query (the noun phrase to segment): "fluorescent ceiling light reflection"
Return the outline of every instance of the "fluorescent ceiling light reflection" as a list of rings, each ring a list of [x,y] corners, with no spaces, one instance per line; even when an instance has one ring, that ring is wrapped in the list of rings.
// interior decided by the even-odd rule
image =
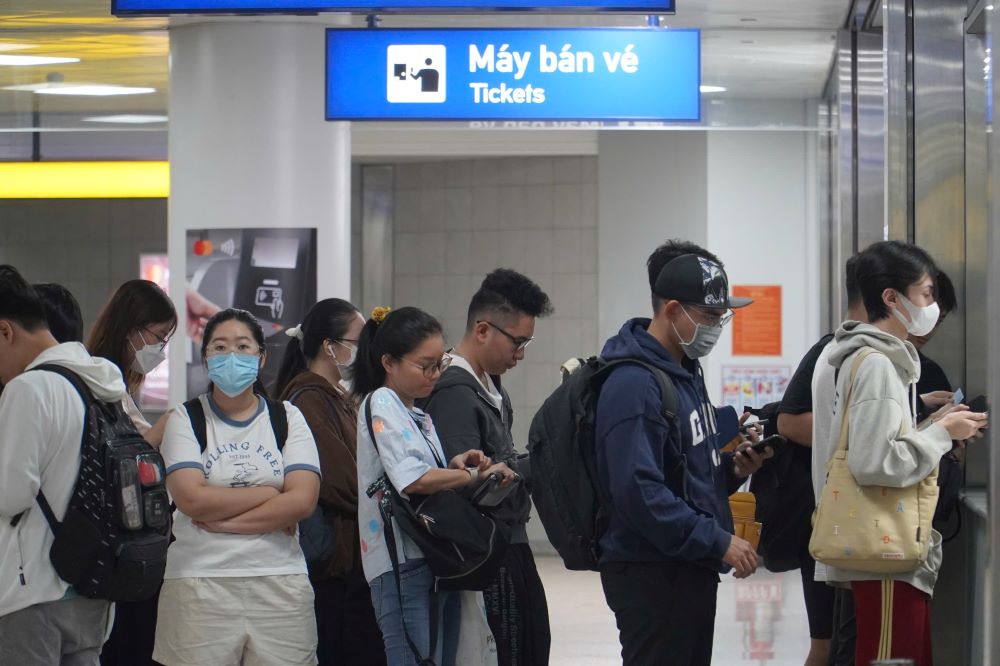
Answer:
[[[10,55],[0,54],[0,66],[32,66],[62,64],[79,62],[80,58],[64,57],[57,57],[26,55]]]
[[[0,42],[0,52],[9,51],[21,50],[34,48],[33,45],[20,43]]]
[[[110,123],[117,124],[139,124],[160,123],[168,121],[168,116],[161,115],[119,114],[121,115],[116,115],[100,116],[84,118],[84,122]]]
[[[722,86],[712,85],[700,85],[700,93],[711,93],[726,92],[726,88]]]
[[[82,83],[48,82],[44,83],[10,86],[3,88],[6,90],[34,92],[38,94],[77,96],[112,96],[146,94],[155,92],[156,88],[142,87],[136,87]]]

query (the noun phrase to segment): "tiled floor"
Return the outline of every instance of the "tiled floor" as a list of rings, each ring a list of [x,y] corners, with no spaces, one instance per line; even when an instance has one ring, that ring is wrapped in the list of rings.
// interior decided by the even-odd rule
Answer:
[[[730,575],[724,578],[719,591],[713,666],[757,665],[778,666],[801,666],[808,651],[808,629],[798,571],[785,574],[771,574],[762,570],[749,579],[737,582]],[[538,557],[537,565],[547,592],[552,629],[552,666],[602,666],[620,663],[620,650],[614,618],[605,603],[598,573],[567,571],[557,557]]]

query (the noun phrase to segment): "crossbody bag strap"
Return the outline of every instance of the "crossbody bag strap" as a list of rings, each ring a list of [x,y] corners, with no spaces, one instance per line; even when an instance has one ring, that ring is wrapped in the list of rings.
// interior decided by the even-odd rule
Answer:
[[[878,353],[875,349],[869,348],[864,348],[857,355],[852,363],[848,386],[841,407],[843,411],[841,425],[836,453],[845,452],[849,449],[849,410],[854,386],[861,364],[871,355]]]
[[[433,655],[436,648],[436,632],[432,632],[430,656],[425,658],[420,653],[407,628],[403,611],[404,606],[402,597],[400,565],[398,557],[397,544],[392,526],[392,514],[385,500],[379,500],[379,510],[383,520],[384,537],[388,551],[396,585],[397,595],[404,635],[409,648],[420,666],[434,666]],[[369,394],[363,405],[367,427],[377,454],[379,456],[371,411],[371,403],[373,394]]]

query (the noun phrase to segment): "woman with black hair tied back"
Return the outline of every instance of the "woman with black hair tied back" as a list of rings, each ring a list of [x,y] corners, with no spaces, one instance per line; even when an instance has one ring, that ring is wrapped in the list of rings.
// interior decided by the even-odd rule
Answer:
[[[294,405],[269,400],[259,385],[259,371],[266,361],[263,331],[254,316],[244,310],[228,309],[215,314],[206,324],[201,352],[212,383],[209,392],[172,411],[160,449],[167,467],[167,487],[177,507],[160,600],[154,658],[167,666],[198,664],[273,664],[308,666],[315,664],[317,639],[312,590],[297,533],[298,522],[313,513],[319,492],[320,468],[314,439],[300,411]]]
[[[499,474],[507,485],[515,475],[504,463],[493,464],[480,450],[469,450],[451,459],[448,463],[430,417],[414,405],[416,400],[427,397],[449,363],[440,322],[418,308],[408,307],[391,312],[386,308],[377,308],[360,333],[357,359],[354,368],[354,394],[362,404],[358,418],[358,486],[362,563],[384,640],[389,666],[407,666],[429,660],[441,666],[452,666],[456,660],[461,609],[457,592],[434,591],[434,577],[419,547],[394,523],[391,527],[399,563],[400,587],[397,583],[385,538],[385,527],[379,507],[382,491],[368,495],[367,490],[384,476],[400,494],[425,496],[470,485],[482,475]],[[431,620],[431,608],[437,608],[436,623]],[[431,637],[431,626],[437,626],[437,636]]]
[[[286,331],[289,338],[276,388],[279,396],[300,409],[316,440],[322,477],[319,493],[319,514],[316,518],[333,542],[333,552],[308,562],[315,598],[315,609],[319,640],[317,654],[320,665],[360,664],[375,666],[385,663],[385,654],[368,587],[362,571],[358,524],[357,438],[357,408],[346,384],[357,352],[358,338],[366,321],[352,304],[341,299],[331,298],[317,302],[309,311],[300,325]]]

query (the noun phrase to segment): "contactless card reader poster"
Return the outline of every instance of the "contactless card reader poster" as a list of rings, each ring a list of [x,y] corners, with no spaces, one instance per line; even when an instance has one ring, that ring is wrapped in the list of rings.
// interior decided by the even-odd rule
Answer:
[[[188,230],[186,262],[188,318],[187,332],[190,342],[187,367],[187,395],[192,397],[206,391],[208,380],[201,354],[204,326],[208,318],[218,310],[233,307],[247,310],[255,316],[263,328],[268,358],[260,377],[269,389],[275,381],[288,339],[284,331],[300,322],[316,297],[316,228],[250,228],[236,229]]]
[[[700,35],[698,30],[598,28],[592,29],[327,29],[327,68],[326,119],[331,120],[601,120],[698,121],[700,117]]]

